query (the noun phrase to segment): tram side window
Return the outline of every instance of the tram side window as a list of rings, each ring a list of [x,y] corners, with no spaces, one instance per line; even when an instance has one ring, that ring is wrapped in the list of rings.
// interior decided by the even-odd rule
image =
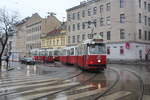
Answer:
[[[74,49],[73,47],[70,51],[70,54],[73,55],[74,55]]]

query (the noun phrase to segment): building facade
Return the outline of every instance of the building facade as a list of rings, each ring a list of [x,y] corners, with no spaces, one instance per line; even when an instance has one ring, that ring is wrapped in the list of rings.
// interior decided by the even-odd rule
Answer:
[[[27,20],[28,22],[29,17],[26,18],[21,21],[17,23],[15,29],[16,27],[16,33],[15,37],[16,39],[15,40],[16,44],[15,42],[16,48],[17,49],[13,52],[16,52],[17,56],[17,59],[21,58],[27,55],[26,41],[27,39],[26,26]]]
[[[26,47],[28,53],[31,49],[40,48],[41,48],[41,41],[40,37],[43,31],[42,22],[43,19],[36,13],[34,14],[33,14],[27,22],[26,25],[26,32],[27,36],[26,41]]]
[[[49,48],[49,42],[50,44],[49,40],[50,41],[48,36],[47,38],[47,34],[57,28],[60,27],[61,23],[53,14],[50,14],[47,18],[43,19],[42,24],[43,27],[44,25],[43,30],[43,31],[41,35],[41,48]]]
[[[60,26],[54,29],[46,34],[45,37],[43,37],[45,41],[46,42],[42,44],[46,46],[43,46],[46,48],[57,49],[65,47],[67,45],[67,41],[66,37],[67,39],[66,30],[66,23],[62,23]]]
[[[115,60],[145,60],[150,59],[149,55],[150,47],[150,1],[148,0],[87,0],[89,1],[84,1],[80,3],[80,5],[74,7],[69,9],[67,9],[67,29],[68,41],[68,45],[76,45],[82,41],[86,39],[92,39],[94,34],[98,34],[102,36],[107,45],[107,49],[108,59]]]

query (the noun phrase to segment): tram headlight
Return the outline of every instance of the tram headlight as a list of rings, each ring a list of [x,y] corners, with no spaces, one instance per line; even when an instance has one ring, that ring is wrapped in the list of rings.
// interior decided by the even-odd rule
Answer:
[[[99,64],[101,61],[102,60],[98,60]]]

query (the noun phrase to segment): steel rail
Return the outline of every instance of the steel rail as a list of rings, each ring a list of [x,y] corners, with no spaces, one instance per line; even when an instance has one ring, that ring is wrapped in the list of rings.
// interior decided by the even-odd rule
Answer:
[[[81,86],[90,81],[95,77],[98,75],[96,74],[93,75],[93,76],[81,83],[77,85],[66,88],[55,92],[56,93],[53,93],[43,96],[32,99],[33,100],[38,100],[48,96],[51,96],[56,94],[62,92],[69,90],[73,88]]]
[[[99,95],[92,100],[97,100],[102,97],[106,95],[110,90],[116,86],[120,79],[120,75],[119,74],[115,69],[110,68],[108,69],[116,73],[116,79],[114,83],[106,90]]]
[[[144,92],[144,82],[140,75],[139,75],[135,72],[128,69],[125,69],[125,71],[129,72],[138,78],[138,79],[140,83],[141,94],[140,95],[138,99],[139,100],[143,100]]]

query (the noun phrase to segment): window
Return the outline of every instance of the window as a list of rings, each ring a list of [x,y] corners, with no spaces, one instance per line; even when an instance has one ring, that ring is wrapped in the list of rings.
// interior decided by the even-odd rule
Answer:
[[[80,23],[77,24],[77,29],[80,30]]]
[[[82,40],[85,40],[85,34],[82,34]]]
[[[75,13],[73,13],[72,18],[74,21],[75,19]]]
[[[92,39],[93,38],[93,34],[88,34],[88,39]]]
[[[120,0],[120,8],[124,8],[125,4],[125,0]]]
[[[146,11],[147,7],[147,2],[145,0],[144,4],[144,8]]]
[[[82,29],[85,29],[85,23],[83,21],[82,25]]]
[[[120,14],[120,23],[125,23],[125,14]]]
[[[94,19],[93,23],[94,21],[94,26],[97,27],[97,19]]]
[[[111,18],[110,20],[111,17],[110,16],[106,18],[106,24],[109,25],[111,24]]]
[[[75,36],[73,36],[72,39],[72,43],[75,43]]]
[[[82,35],[82,40],[85,40],[85,34]]]
[[[120,29],[120,39],[125,39],[125,30],[124,29]]]
[[[142,31],[143,30],[139,29],[139,39],[143,38],[141,37],[142,33]]]
[[[120,54],[123,55],[124,53],[124,51],[123,46],[120,46]]]
[[[80,42],[80,35],[77,35],[77,42]]]
[[[75,24],[73,24],[73,31],[75,31]]]
[[[85,17],[85,10],[83,10],[82,13],[82,17]]]
[[[71,17],[70,19],[70,15],[69,13],[67,17],[68,21],[70,21]]]
[[[107,54],[110,55],[110,47],[107,47]]]
[[[110,11],[111,9],[111,5],[112,4],[108,3],[106,5],[106,11]]]
[[[97,7],[94,7],[93,10],[93,15],[96,15],[97,11]]]
[[[147,24],[147,16],[144,16],[145,24],[146,26]]]
[[[150,31],[149,33],[148,40],[150,40]]]
[[[100,26],[104,26],[104,18],[100,18]]]
[[[77,17],[79,21],[80,17],[80,12],[78,12],[77,16],[79,17]]]
[[[142,23],[142,17],[140,12],[139,15],[139,23]]]
[[[68,26],[68,30],[70,33],[71,29],[70,26]]]
[[[111,32],[109,30],[107,33],[107,40],[111,40]]]
[[[103,32],[100,32],[100,37],[101,35],[103,39]]]
[[[68,43],[72,42],[70,40],[70,36],[68,36]]]
[[[100,13],[103,12],[103,5],[100,5]]]
[[[150,4],[148,4],[148,10],[150,13]]]
[[[148,26],[150,26],[150,16],[148,19]]]
[[[91,16],[91,9],[88,9],[88,16]]]
[[[145,40],[147,40],[147,31],[143,32],[145,33]]]
[[[139,0],[139,8],[141,8],[141,0]]]

